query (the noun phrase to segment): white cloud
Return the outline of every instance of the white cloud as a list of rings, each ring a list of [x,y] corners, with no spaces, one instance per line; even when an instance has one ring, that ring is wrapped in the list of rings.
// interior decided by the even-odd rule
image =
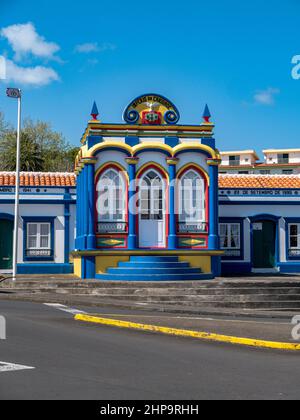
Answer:
[[[51,68],[41,66],[31,67],[22,67],[17,65],[13,62],[9,60],[6,60],[6,75],[7,81],[12,82],[19,84],[39,87],[47,85],[54,81],[58,81],[59,77],[57,73]]]
[[[259,91],[255,94],[254,98],[256,102],[257,103],[263,105],[269,106],[274,105],[275,101],[275,96],[279,94],[280,92],[280,90],[276,88],[269,88],[263,91]]]
[[[60,50],[60,47],[56,44],[52,42],[46,42],[45,38],[39,35],[36,31],[35,27],[31,22],[26,24],[16,24],[2,29],[0,33],[4,38],[5,37],[15,53],[15,59],[20,60],[24,55],[31,54],[37,57],[50,59],[53,58],[54,54]]]
[[[0,57],[0,80],[5,80],[6,78],[6,62],[5,57],[1,56]]]
[[[96,42],[94,43],[88,43],[80,44],[75,47],[75,52],[80,53],[86,53],[84,54],[92,53],[108,51],[114,51],[116,48],[116,46],[110,43],[105,43],[101,44],[101,45]]]

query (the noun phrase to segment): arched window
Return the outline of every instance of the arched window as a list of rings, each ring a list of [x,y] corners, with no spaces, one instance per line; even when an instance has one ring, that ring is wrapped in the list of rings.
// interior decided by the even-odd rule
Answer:
[[[126,183],[124,177],[120,171],[113,168],[109,168],[100,175],[97,184],[97,203],[98,225],[98,233],[107,233],[122,232],[126,230],[126,212],[127,192]]]
[[[206,182],[200,173],[194,169],[190,169],[185,172],[179,181],[179,222],[182,232],[187,231],[202,232],[206,230],[207,215],[206,208]]]

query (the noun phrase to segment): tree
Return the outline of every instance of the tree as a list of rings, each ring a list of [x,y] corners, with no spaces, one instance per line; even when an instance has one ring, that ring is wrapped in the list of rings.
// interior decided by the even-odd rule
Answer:
[[[12,130],[12,128],[5,120],[4,115],[0,110],[0,142],[3,136],[10,130]]]
[[[42,171],[47,172],[66,171],[70,171],[74,170],[75,157],[78,152],[79,148],[74,148],[69,144],[61,133],[54,131],[49,123],[40,121],[34,122],[30,119],[24,120],[21,136],[21,169],[25,171]],[[0,152],[3,157],[0,161],[0,170],[15,171],[16,133],[5,121],[3,114],[0,112]]]
[[[21,146],[20,169],[22,171],[43,171],[44,167],[44,159],[41,154],[41,151],[37,143],[24,132],[21,132]],[[3,157],[1,164],[2,170],[9,171],[14,171],[16,167],[16,144],[17,142],[16,137],[16,133],[10,131],[4,138],[1,143],[0,152]]]

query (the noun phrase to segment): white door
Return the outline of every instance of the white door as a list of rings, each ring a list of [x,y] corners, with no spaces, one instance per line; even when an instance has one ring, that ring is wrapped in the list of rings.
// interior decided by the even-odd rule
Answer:
[[[165,192],[166,187],[165,182],[159,173],[152,169],[145,174],[140,181],[139,186],[139,244],[140,248],[166,248],[166,237]]]

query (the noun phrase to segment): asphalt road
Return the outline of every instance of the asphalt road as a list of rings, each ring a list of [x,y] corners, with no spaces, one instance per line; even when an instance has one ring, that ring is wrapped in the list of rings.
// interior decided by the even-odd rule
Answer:
[[[300,366],[298,354],[251,349],[194,340],[112,328],[75,322],[70,314],[39,304],[0,301],[0,314],[7,318],[7,341],[0,341],[0,362],[11,363],[35,367],[34,370],[0,372],[0,399],[65,399],[80,400],[84,399],[109,400],[178,400],[261,399],[300,399]]]

